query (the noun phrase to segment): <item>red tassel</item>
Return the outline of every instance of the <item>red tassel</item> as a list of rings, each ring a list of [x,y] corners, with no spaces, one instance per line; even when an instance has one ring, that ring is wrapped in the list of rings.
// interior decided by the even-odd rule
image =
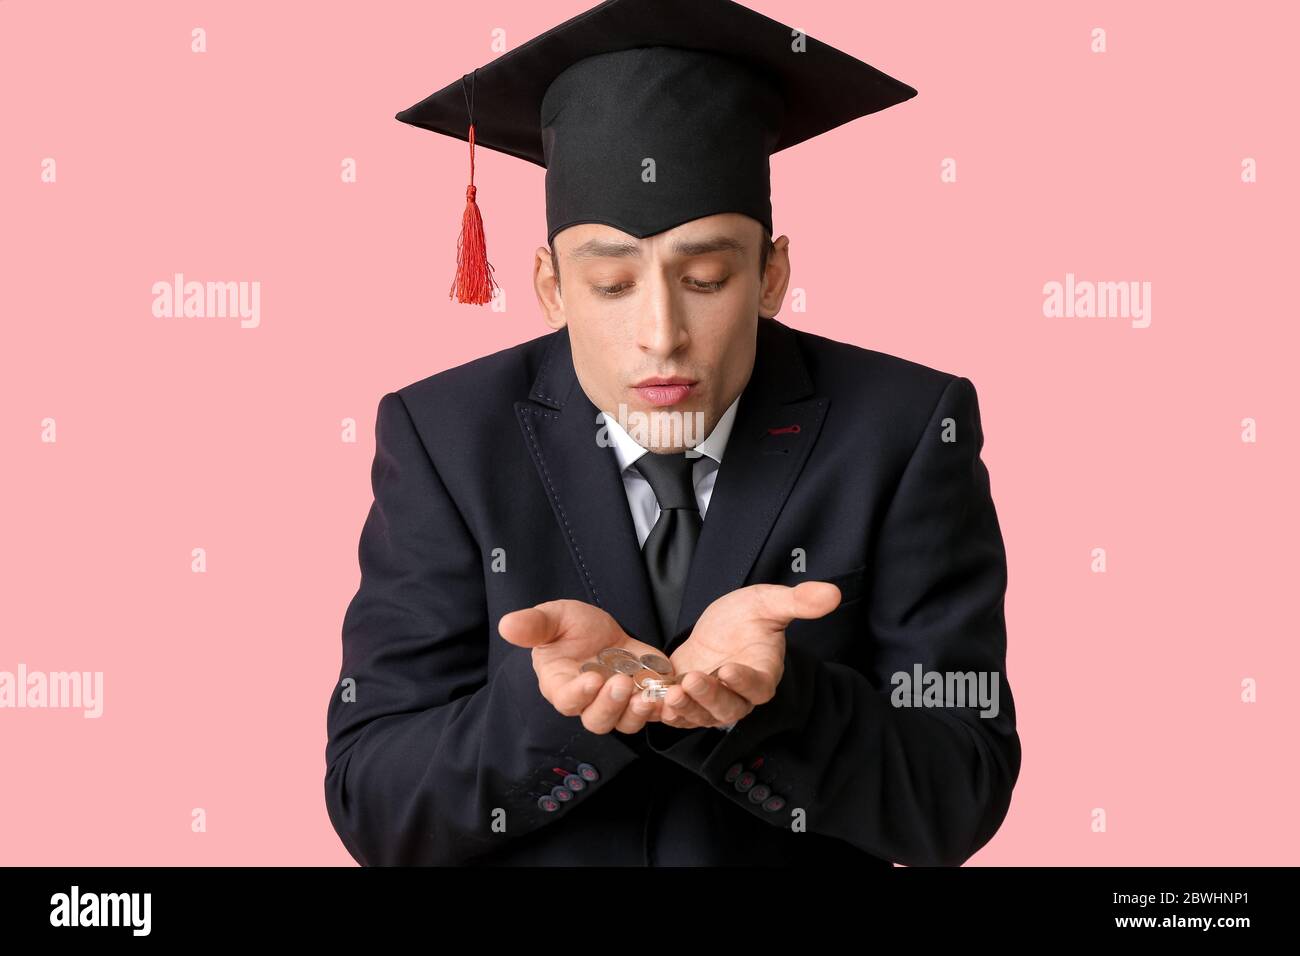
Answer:
[[[449,295],[463,304],[484,304],[490,302],[497,284],[493,276],[493,269],[487,259],[484,231],[480,211],[476,201],[476,188],[474,184],[474,157],[475,127],[470,123],[469,130],[470,160],[470,183],[466,192],[467,203],[463,214],[461,229],[457,244],[457,269]]]

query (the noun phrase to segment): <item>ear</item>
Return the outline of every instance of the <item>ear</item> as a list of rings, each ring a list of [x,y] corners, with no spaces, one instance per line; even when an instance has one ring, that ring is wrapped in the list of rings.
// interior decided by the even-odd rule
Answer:
[[[544,245],[538,247],[535,253],[534,274],[534,288],[545,322],[551,329],[556,330],[564,327],[566,323],[559,283],[549,247]]]
[[[769,254],[762,282],[759,310],[761,316],[771,318],[778,314],[784,300],[790,276],[791,269],[788,251],[789,239],[787,235],[782,235],[773,241],[773,249]]]

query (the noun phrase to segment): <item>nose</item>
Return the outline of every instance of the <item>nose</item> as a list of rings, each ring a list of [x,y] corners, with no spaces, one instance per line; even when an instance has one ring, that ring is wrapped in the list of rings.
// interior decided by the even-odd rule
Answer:
[[[666,359],[689,343],[689,334],[684,322],[670,282],[661,275],[652,281],[644,300],[645,309],[638,319],[638,344],[642,351],[657,359]]]

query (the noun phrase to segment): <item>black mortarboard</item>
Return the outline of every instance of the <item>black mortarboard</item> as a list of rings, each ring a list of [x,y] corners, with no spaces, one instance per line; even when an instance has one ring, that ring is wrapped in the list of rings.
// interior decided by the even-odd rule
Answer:
[[[708,214],[739,212],[757,220],[772,233],[768,155],[914,96],[917,90],[840,51],[729,0],[608,0],[512,50],[395,115],[398,120],[470,142],[471,172],[453,292],[460,302],[489,302],[494,284],[487,261],[472,175],[475,144],[545,166],[548,243],[562,228],[582,222],[601,222],[641,239]]]

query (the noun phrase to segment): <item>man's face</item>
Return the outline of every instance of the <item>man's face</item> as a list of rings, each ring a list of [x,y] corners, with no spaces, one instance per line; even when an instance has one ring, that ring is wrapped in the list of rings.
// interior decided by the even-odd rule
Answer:
[[[747,385],[754,364],[757,316],[775,316],[783,299],[789,272],[786,236],[777,239],[763,276],[759,272],[762,224],[742,214],[726,213],[701,218],[641,240],[604,224],[578,224],[556,233],[554,246],[560,281],[557,286],[547,247],[538,248],[534,274],[538,297],[551,328],[568,327],[575,368],[581,387],[596,407],[616,418],[625,413],[684,413],[693,420],[702,412],[702,426],[692,441],[680,441],[683,432],[662,431],[655,447],[634,431],[632,436],[655,452],[679,451],[709,434],[723,413]],[[679,384],[652,384],[664,378]]]

